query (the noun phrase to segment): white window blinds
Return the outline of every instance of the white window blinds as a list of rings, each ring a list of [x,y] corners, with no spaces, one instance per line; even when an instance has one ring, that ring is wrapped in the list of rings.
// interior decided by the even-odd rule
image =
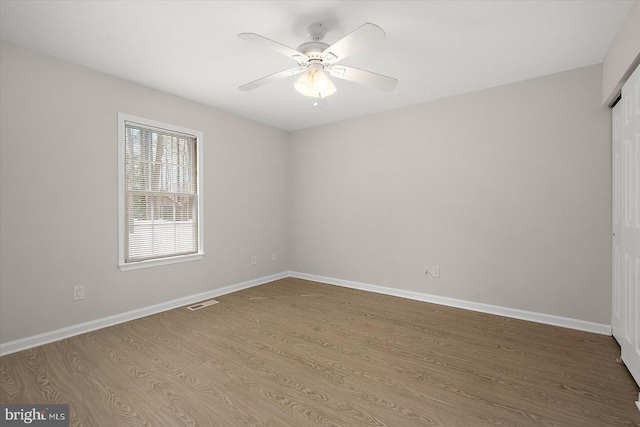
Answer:
[[[124,262],[129,263],[199,253],[198,212],[198,170],[197,147],[198,141],[195,136],[153,127],[128,121],[124,121]]]

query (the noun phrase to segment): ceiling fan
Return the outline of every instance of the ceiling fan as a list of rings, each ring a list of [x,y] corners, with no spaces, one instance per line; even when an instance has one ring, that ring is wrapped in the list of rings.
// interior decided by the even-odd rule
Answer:
[[[238,38],[271,48],[289,57],[298,63],[297,67],[272,74],[238,87],[242,91],[249,91],[282,78],[304,73],[296,82],[294,86],[297,91],[305,96],[316,98],[314,106],[321,105],[326,97],[336,92],[336,88],[325,73],[326,71],[333,77],[342,79],[388,91],[394,88],[398,84],[396,79],[375,73],[348,66],[337,64],[343,59],[370,46],[376,42],[385,38],[385,32],[375,24],[366,23],[331,45],[321,41],[326,34],[327,30],[321,23],[309,25],[308,30],[311,41],[301,44],[297,50],[254,33],[238,33]]]

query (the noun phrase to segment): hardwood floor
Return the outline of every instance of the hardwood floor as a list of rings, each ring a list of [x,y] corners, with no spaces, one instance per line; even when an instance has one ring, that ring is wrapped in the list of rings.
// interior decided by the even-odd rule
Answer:
[[[612,337],[603,336],[290,278],[216,298],[219,303],[195,312],[180,308],[0,358],[0,403],[70,403],[71,426],[442,426],[640,426],[640,413],[634,405],[639,389],[624,366],[616,362],[620,350]]]

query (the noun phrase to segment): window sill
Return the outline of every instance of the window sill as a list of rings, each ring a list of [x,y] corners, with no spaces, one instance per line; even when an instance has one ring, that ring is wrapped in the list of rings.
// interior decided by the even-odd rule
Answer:
[[[199,260],[204,257],[204,253],[193,254],[161,259],[156,259],[136,262],[130,263],[120,263],[119,267],[121,271],[126,271],[147,268],[159,266],[179,263]]]

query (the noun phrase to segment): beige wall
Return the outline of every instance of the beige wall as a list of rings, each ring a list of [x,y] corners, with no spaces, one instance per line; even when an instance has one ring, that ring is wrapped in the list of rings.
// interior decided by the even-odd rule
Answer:
[[[619,94],[623,84],[631,74],[640,61],[640,2],[636,1],[619,31],[605,58],[603,66],[602,102],[608,106],[615,98]]]
[[[0,342],[6,342],[203,292],[284,271],[288,266],[286,249],[287,215],[287,133],[109,76],[28,52],[3,44],[0,50],[1,133],[0,144]],[[205,258],[200,261],[126,272],[117,269],[117,112],[126,113],[204,131]],[[86,300],[72,302],[73,285],[86,285]],[[258,255],[258,265],[250,265],[251,255]],[[278,261],[271,262],[272,251],[278,252]]]
[[[291,188],[291,270],[300,272],[607,324],[611,323],[610,111],[601,104],[602,66],[593,66],[366,117],[292,133],[290,146]],[[441,279],[425,278],[425,267],[440,265]]]
[[[0,51],[0,344],[281,272],[295,271],[602,323],[610,324],[610,112],[601,105],[602,67],[594,66],[290,134],[128,82],[2,44]],[[205,259],[194,262],[126,272],[117,269],[117,115],[118,111],[204,131]],[[72,302],[72,286],[86,285],[86,300]],[[425,278],[424,269],[432,265],[441,265],[441,279]],[[250,255],[258,255],[258,266],[249,265]],[[275,250],[278,261],[269,260]]]

